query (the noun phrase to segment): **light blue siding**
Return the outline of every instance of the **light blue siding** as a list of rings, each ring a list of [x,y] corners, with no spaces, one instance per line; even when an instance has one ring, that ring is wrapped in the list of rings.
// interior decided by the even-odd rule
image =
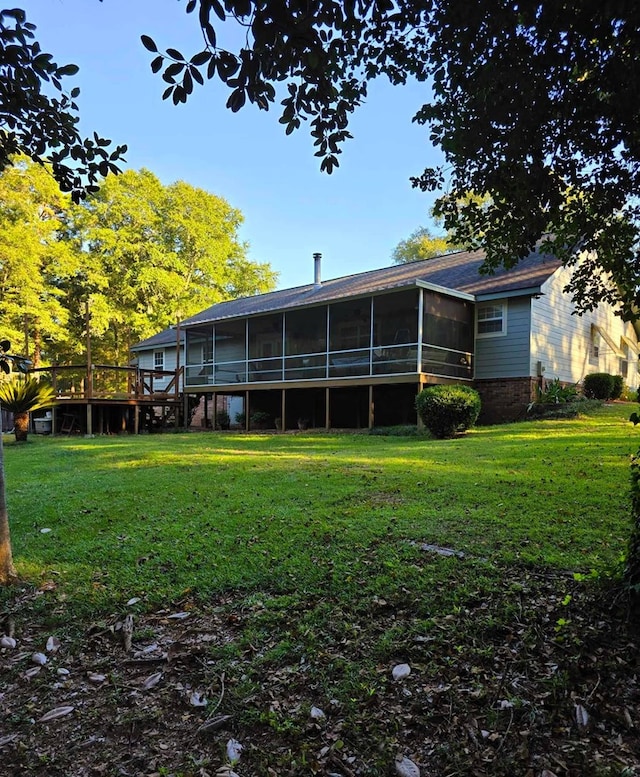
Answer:
[[[475,375],[477,379],[527,377],[530,373],[530,342],[531,320],[531,305],[529,296],[522,298],[511,298],[507,300],[507,326],[505,335],[492,337],[477,337],[475,345]]]

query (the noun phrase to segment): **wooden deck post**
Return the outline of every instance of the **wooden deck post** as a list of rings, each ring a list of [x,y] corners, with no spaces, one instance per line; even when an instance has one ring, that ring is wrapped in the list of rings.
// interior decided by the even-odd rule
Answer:
[[[286,389],[283,388],[281,392],[281,430],[284,431],[286,430]]]
[[[372,429],[374,425],[374,409],[373,390],[373,386],[371,383],[368,388],[368,402],[369,406],[368,423],[368,428]]]
[[[328,430],[330,429],[330,389],[327,387],[325,390],[325,429]]]

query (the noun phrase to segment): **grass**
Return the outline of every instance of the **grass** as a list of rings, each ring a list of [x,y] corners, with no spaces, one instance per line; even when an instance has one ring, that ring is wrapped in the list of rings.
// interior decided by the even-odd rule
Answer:
[[[617,404],[594,416],[560,422],[535,422],[479,429],[453,441],[355,435],[272,435],[196,434],[86,439],[32,437],[27,446],[6,445],[6,465],[14,553],[20,574],[37,585],[53,578],[60,593],[75,604],[106,606],[140,595],[150,607],[188,595],[203,599],[231,589],[351,596],[355,589],[385,596],[401,577],[424,590],[430,584],[412,578],[412,563],[425,553],[418,548],[423,542],[455,548],[489,567],[518,562],[586,572],[610,568],[624,552],[628,534],[628,465],[638,437],[627,420],[628,408]]]
[[[591,579],[616,570],[629,538],[629,461],[640,440],[628,418],[630,407],[617,404],[588,417],[479,428],[456,440],[438,441],[419,436],[190,434],[97,438],[35,438],[20,447],[7,441],[5,455],[14,555],[24,585],[20,591],[0,591],[0,621],[15,624],[21,644],[39,646],[54,632],[64,642],[59,660],[71,669],[70,680],[52,686],[45,675],[25,684],[23,663],[5,656],[12,743],[8,762],[17,774],[40,774],[34,753],[51,760],[51,774],[75,775],[82,743],[99,737],[112,773],[214,774],[225,758],[194,732],[214,711],[231,716],[226,732],[246,743],[242,775],[356,774],[377,777],[390,774],[396,752],[406,753],[434,774],[531,774],[569,764],[561,774],[606,777],[622,774],[640,745],[634,729],[625,729],[620,708],[634,709],[633,644],[610,613],[593,601]],[[136,647],[174,645],[175,657],[150,669],[127,656],[111,636],[126,610],[136,613]],[[80,705],[51,738],[29,720],[39,705]],[[219,701],[199,717],[183,698],[194,688],[207,688]],[[574,727],[577,701],[600,716],[588,740]],[[140,702],[140,684],[159,665],[163,682]],[[82,678],[91,667],[110,676],[104,687],[88,689]],[[412,676],[401,685],[389,679],[392,665],[410,662]],[[424,543],[452,548],[465,556],[444,556],[422,549]],[[309,723],[312,703],[326,710],[327,723]],[[153,766],[131,761],[133,744],[142,759],[154,754]],[[186,622],[166,618],[171,609],[191,612]],[[588,578],[575,583],[574,571]]]

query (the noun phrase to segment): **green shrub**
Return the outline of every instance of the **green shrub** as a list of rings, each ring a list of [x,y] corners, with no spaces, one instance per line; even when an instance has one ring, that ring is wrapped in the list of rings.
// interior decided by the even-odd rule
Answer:
[[[258,428],[263,429],[268,427],[272,422],[272,416],[267,412],[258,410],[250,415],[250,424],[251,428]]]
[[[546,404],[560,404],[574,401],[578,395],[578,389],[573,385],[563,386],[557,377],[553,381],[547,384],[545,390],[542,392],[538,386],[538,396],[536,402]]]
[[[531,404],[528,409],[529,418],[536,420],[561,419],[566,419],[593,414],[602,407],[602,400],[588,399],[581,395],[578,395],[575,400],[567,402],[554,404],[540,403],[536,402]]]
[[[624,379],[622,375],[612,375],[613,386],[610,398],[616,400],[614,399],[619,399],[622,397],[625,387]]]
[[[435,385],[424,389],[416,396],[416,409],[426,428],[436,437],[441,439],[453,437],[458,431],[464,431],[475,424],[481,408],[481,401],[478,392],[469,387],[460,385]]]
[[[606,400],[611,398],[614,387],[614,380],[612,375],[608,373],[593,373],[585,376],[583,383],[583,391],[586,397],[595,399]]]

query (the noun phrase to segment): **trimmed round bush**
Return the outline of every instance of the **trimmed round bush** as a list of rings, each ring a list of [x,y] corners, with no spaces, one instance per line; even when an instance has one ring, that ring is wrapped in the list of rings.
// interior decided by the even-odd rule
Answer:
[[[450,438],[460,431],[465,431],[474,425],[478,417],[481,407],[481,401],[478,392],[469,387],[461,385],[435,385],[426,388],[419,393],[416,398],[416,409],[425,426],[431,434],[440,439]]]
[[[606,400],[611,398],[614,388],[614,379],[612,375],[608,373],[592,373],[585,376],[583,383],[583,392],[586,397],[601,400]]]
[[[620,399],[624,391],[625,386],[624,379],[622,375],[617,374],[612,376],[613,382],[613,387],[610,399]]]

